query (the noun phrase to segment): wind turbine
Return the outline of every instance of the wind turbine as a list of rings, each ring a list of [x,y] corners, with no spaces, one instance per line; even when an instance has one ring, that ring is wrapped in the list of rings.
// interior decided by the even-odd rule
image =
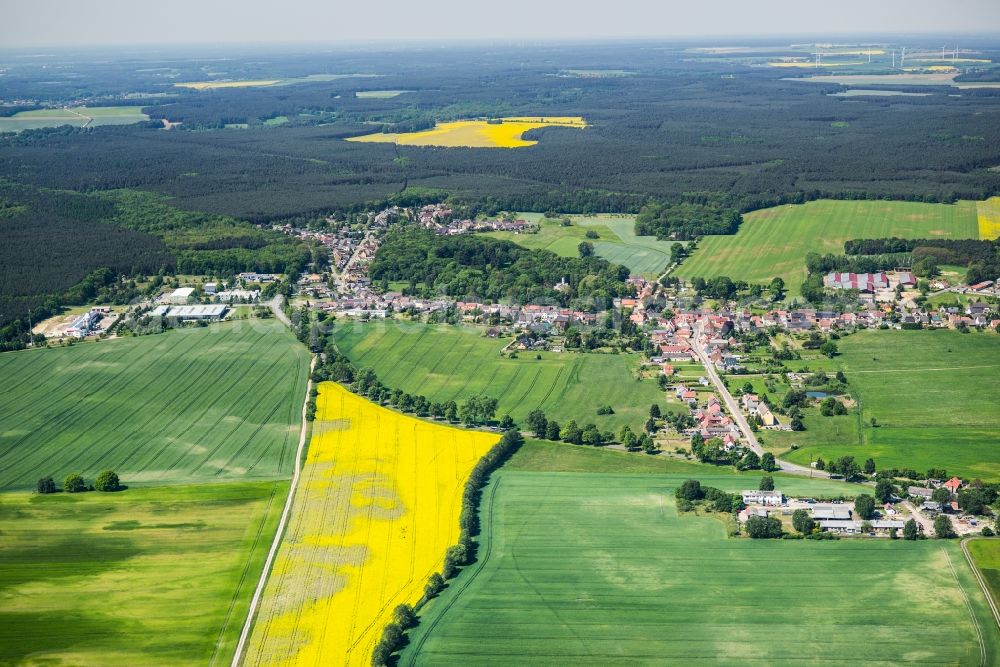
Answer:
[[[906,47],[904,45],[901,50],[899,67],[902,69],[905,58]]]
[[[817,68],[821,67],[821,57],[823,55],[819,52],[815,52],[817,53],[810,54],[815,56],[816,60],[815,61],[815,65]]]
[[[892,67],[894,70],[896,66],[895,64],[896,50],[894,49],[891,51],[892,55]]]
[[[957,50],[958,52],[957,45],[956,46],[953,52],[952,63],[954,67],[957,61]]]
[[[945,53],[946,45],[945,47],[943,44],[941,54],[942,52],[941,59],[943,61],[945,61],[946,58]]]

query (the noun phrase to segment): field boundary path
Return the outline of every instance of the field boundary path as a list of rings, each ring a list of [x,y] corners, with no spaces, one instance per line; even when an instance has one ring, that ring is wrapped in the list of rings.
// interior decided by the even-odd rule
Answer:
[[[973,538],[966,537],[961,540],[961,549],[971,569],[981,588],[994,617],[1000,628],[1000,612],[985,582],[968,549],[967,542]]]
[[[296,451],[293,475],[284,507],[271,545],[254,592],[233,658],[231,663],[232,667],[239,667],[248,641],[256,613],[277,552],[287,525],[302,466],[302,457],[306,442],[308,424],[306,414],[312,386],[312,374],[315,369],[317,357],[313,356],[310,367],[302,410],[302,419],[298,446]],[[280,296],[270,303],[273,310],[278,303],[276,313],[280,311]]]

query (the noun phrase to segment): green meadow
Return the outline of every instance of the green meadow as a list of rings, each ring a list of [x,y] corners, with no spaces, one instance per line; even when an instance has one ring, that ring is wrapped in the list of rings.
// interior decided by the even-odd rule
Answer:
[[[924,473],[929,467],[942,468],[961,476],[1000,481],[1000,455],[995,444],[1000,441],[1000,404],[996,396],[997,377],[1000,372],[1000,336],[990,332],[964,334],[946,330],[920,331],[861,331],[838,340],[840,353],[834,360],[810,360],[789,365],[844,371],[858,405],[849,416],[826,418],[810,408],[805,421],[808,430],[800,433],[764,434],[766,443],[798,444],[800,448],[782,455],[796,463],[807,464],[818,457],[826,460],[849,454],[861,460],[871,457],[882,467],[911,468]],[[870,426],[873,417],[878,426]]]
[[[65,665],[229,665],[288,487],[287,481],[142,487],[113,493],[59,494],[44,496],[23,492],[0,493],[0,664]]]
[[[572,226],[564,227],[559,221],[531,216],[539,224],[538,233],[525,234],[509,232],[489,232],[489,236],[512,241],[530,249],[545,249],[561,256],[578,257],[578,244],[584,241],[592,243],[596,254],[610,262],[627,266],[632,273],[652,278],[659,276],[669,263],[671,242],[658,240],[650,236],[636,236],[634,230],[634,216],[618,215],[601,215],[597,216],[571,216]],[[592,239],[585,237],[588,231],[597,233],[600,238]]]
[[[519,472],[505,469],[495,475],[483,493],[480,559],[453,580],[443,594],[426,605],[398,664],[407,665],[572,664],[576,665],[647,664],[722,665],[997,664],[997,632],[982,594],[955,541],[845,540],[829,542],[728,538],[722,521],[704,516],[677,516],[673,492],[683,475]],[[805,479],[781,481],[781,486],[816,495],[843,484]],[[747,483],[740,475],[702,476],[703,483],[735,492]]]
[[[1000,540],[982,539],[973,539],[967,543],[968,550],[976,567],[979,571],[995,604],[1000,605]]]
[[[81,127],[89,127],[101,125],[116,125],[131,124],[149,120],[149,116],[143,113],[140,106],[87,107],[83,106],[65,109],[44,109],[19,112],[9,117],[0,117],[0,132],[16,132],[28,129],[36,129],[66,125]]]
[[[348,322],[335,328],[334,337],[339,348],[358,368],[371,368],[387,386],[425,397],[432,402],[461,401],[477,394],[485,394],[499,400],[498,416],[508,413],[516,420],[523,421],[529,412],[537,408],[562,424],[575,418],[581,425],[592,422],[603,430],[618,430],[627,423],[636,431],[647,418],[650,405],[655,402],[664,406],[664,396],[653,379],[639,379],[638,372],[641,356],[637,354],[587,354],[520,351],[515,359],[500,356],[501,349],[512,340],[485,338],[483,328],[417,324],[394,321],[369,322]],[[597,409],[608,404],[616,412],[612,415],[597,415]]]
[[[843,254],[843,243],[848,239],[889,237],[912,238],[979,238],[976,202],[962,201],[952,205],[911,202],[819,200],[800,205],[786,205],[748,213],[736,235],[706,236],[691,257],[684,261],[673,274],[681,278],[725,276],[750,282],[765,283],[777,275],[783,278],[791,296],[797,295],[806,275],[804,256],[809,252]]]
[[[0,394],[0,489],[34,488],[37,479],[51,474],[59,484],[68,473],[82,473],[90,482],[101,469],[116,469],[124,484],[217,481],[229,478],[277,478],[290,474],[300,426],[302,402],[310,355],[278,321],[252,319],[178,330],[159,335],[115,339],[58,348],[30,350],[0,354],[0,377],[5,378]]]

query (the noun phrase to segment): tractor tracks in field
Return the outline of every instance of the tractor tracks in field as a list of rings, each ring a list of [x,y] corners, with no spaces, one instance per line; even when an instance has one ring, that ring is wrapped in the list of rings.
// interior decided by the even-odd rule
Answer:
[[[259,604],[267,581],[288,522],[293,501],[300,477],[308,427],[306,416],[312,385],[312,374],[315,369],[317,358],[314,356],[311,362],[302,409],[299,441],[295,457],[293,476],[283,510],[256,587],[250,603],[236,649],[231,663],[232,667],[237,667],[241,664]]]

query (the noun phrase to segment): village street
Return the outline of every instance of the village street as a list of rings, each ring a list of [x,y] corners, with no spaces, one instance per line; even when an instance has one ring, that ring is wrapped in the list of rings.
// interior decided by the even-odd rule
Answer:
[[[765,453],[760,445],[746,418],[742,413],[737,402],[732,396],[721,379],[714,365],[705,352],[702,346],[701,341],[703,326],[700,320],[696,325],[692,345],[710,380],[714,385],[728,411],[740,429],[747,444],[759,457]],[[777,459],[775,460],[781,470],[788,473],[812,477],[829,477],[828,473]]]

